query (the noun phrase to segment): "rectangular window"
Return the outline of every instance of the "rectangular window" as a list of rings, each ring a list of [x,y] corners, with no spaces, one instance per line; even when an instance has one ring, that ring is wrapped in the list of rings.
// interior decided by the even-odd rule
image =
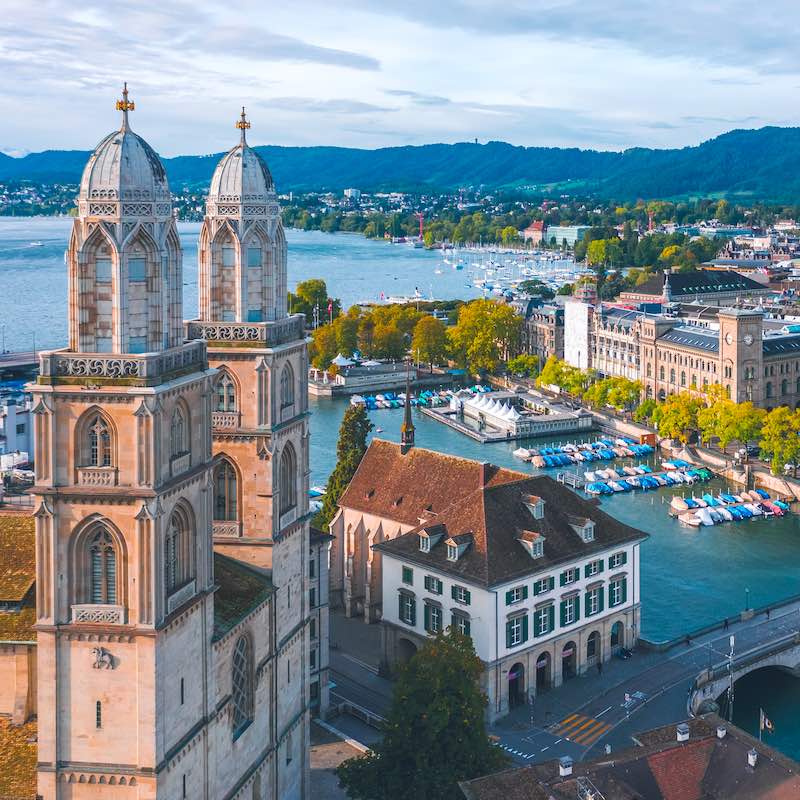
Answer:
[[[229,246],[224,246],[222,249],[222,265],[225,267],[233,267],[235,264],[235,252],[233,247]]]
[[[421,552],[428,553],[430,550],[430,540],[428,536],[419,536],[419,549]]]
[[[549,634],[554,629],[554,606],[550,605],[542,608],[538,608],[534,613],[534,636],[538,637]]]
[[[315,648],[310,650],[309,657],[309,665],[312,670],[316,669],[317,661],[317,652]]]
[[[561,601],[561,625],[562,627],[570,625],[578,621],[580,617],[580,612],[578,603],[580,599],[576,596],[566,598]]]
[[[414,597],[405,593],[401,593],[399,596],[399,617],[401,621],[409,625],[414,626],[416,623],[416,601]]]
[[[452,589],[451,597],[457,602],[466,605],[470,605],[471,596],[470,592],[465,587],[454,585]]]
[[[180,704],[183,705],[184,703],[185,696],[184,691],[185,687],[184,678],[180,678]]]
[[[524,643],[528,637],[528,620],[527,615],[523,616],[517,616],[508,620],[506,626],[506,631],[507,647],[514,647]]]
[[[133,336],[129,338],[129,353],[135,354],[147,352],[148,348],[147,340],[147,336]]]
[[[263,322],[263,314],[261,309],[248,309],[247,314],[247,322]]]
[[[457,546],[453,545],[447,545],[447,559],[451,561],[456,561],[458,558],[458,550]]]
[[[252,268],[256,268],[261,266],[261,249],[252,247],[248,248],[247,257],[247,263],[248,267]]]
[[[17,435],[21,435],[25,433],[25,425],[24,423],[22,424],[17,424],[16,427],[16,433]]]
[[[309,591],[309,596],[310,608],[316,608],[316,588],[311,588]]]
[[[627,601],[627,579],[623,577],[613,581],[609,585],[609,606],[612,607],[620,605]]]
[[[551,575],[540,579],[535,582],[533,587],[535,596],[541,594],[548,592],[554,588],[554,579]]]
[[[413,585],[413,569],[404,565],[402,568],[402,583],[409,585]]]
[[[627,562],[627,553],[624,551],[617,553],[613,554],[609,559],[609,568],[616,568],[625,565]]]
[[[580,572],[578,568],[570,568],[561,573],[560,578],[560,585],[563,586],[569,585],[577,581],[580,576]]]
[[[533,558],[539,558],[544,555],[543,548],[543,540],[541,538],[532,543],[532,547],[531,554]]]
[[[587,592],[585,596],[585,615],[588,617],[596,614],[602,611],[602,594],[600,588],[596,588]]]
[[[506,592],[506,605],[511,605],[522,601],[528,597],[528,591],[527,586],[518,586]]]
[[[459,633],[466,636],[470,636],[470,620],[461,614],[453,614],[451,618],[451,627]]]
[[[316,619],[311,619],[309,622],[309,636],[311,640],[315,640],[317,637],[317,628]]]
[[[319,697],[319,681],[315,681],[310,684],[310,698],[312,702],[317,701]]]
[[[128,268],[129,280],[132,282],[142,282],[146,280],[146,263],[144,258],[128,258]]]
[[[182,798],[186,798],[187,795],[186,790],[186,776],[184,773],[182,776]]]
[[[102,706],[101,701],[96,701],[96,729],[102,729]]]
[[[111,259],[103,258],[98,258],[95,262],[95,279],[96,283],[110,283],[112,280],[112,263]]]
[[[425,603],[424,608],[424,626],[426,631],[433,634],[440,633],[442,626],[442,609],[438,606],[429,603]]]
[[[585,577],[590,577],[598,574],[602,572],[604,568],[604,563],[603,559],[599,559],[588,563],[585,568]]]
[[[313,579],[316,575],[316,558],[312,557],[309,562],[309,577]]]
[[[424,580],[425,589],[433,594],[442,595],[443,586],[442,581],[435,577],[427,575]]]

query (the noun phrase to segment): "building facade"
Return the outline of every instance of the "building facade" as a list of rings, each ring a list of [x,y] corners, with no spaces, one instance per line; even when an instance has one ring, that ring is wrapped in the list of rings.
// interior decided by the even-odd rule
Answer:
[[[544,304],[539,306],[533,306],[529,308],[524,324],[523,333],[523,345],[526,352],[537,356],[542,367],[550,356],[554,356],[559,359],[564,359],[564,307],[556,305]]]
[[[33,441],[31,415],[31,405],[29,400],[17,401],[11,399],[0,405],[0,454],[20,452],[31,454]]]
[[[553,686],[557,686],[610,658],[612,653],[637,641],[639,620],[639,545],[647,534],[624,526],[549,477],[532,478],[517,472],[515,480],[490,487],[480,486],[439,513],[422,512],[420,525],[394,539],[373,545],[382,555],[384,659],[389,668],[408,660],[427,639],[449,627],[469,635],[485,667],[482,683],[489,700],[486,712],[490,722]]]
[[[309,548],[305,507],[304,417],[296,412],[278,426],[270,410],[279,406],[277,385],[261,370],[262,393],[245,399],[264,416],[255,449],[270,471],[258,491],[277,502],[280,510],[249,511],[235,532],[217,529],[221,488],[219,465],[229,463],[212,437],[224,371],[209,364],[208,348],[227,336],[186,336],[182,313],[182,256],[165,173],[158,155],[130,128],[129,113],[134,108],[125,91],[118,104],[123,124],[99,143],[84,170],[67,258],[69,277],[69,347],[40,356],[40,377],[32,389],[35,423],[36,567],[38,735],[38,795],[45,800],[96,798],[302,798],[308,796],[305,574]],[[244,477],[226,475],[229,501],[242,488]],[[291,471],[282,456],[291,440],[296,450]],[[221,293],[212,274],[208,289],[228,298],[228,284]],[[235,544],[247,535],[255,540],[237,549]],[[285,510],[285,497],[296,498],[293,507]],[[234,545],[215,547],[217,537]],[[294,410],[303,409],[298,390]]]

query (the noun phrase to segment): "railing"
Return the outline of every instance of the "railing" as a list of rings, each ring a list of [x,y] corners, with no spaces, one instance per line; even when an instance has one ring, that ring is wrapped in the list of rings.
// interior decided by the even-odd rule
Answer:
[[[92,487],[112,487],[117,485],[118,481],[118,470],[114,467],[79,467],[77,471],[78,473],[78,485]]]
[[[340,698],[339,702],[335,703],[338,713],[346,713],[360,720],[366,724],[376,729],[380,730],[385,722],[385,718],[333,692],[331,694],[332,702],[335,697]]]
[[[280,320],[256,323],[222,322],[194,320],[186,323],[186,337],[191,340],[205,340],[213,342],[225,342],[258,345],[271,347],[305,338],[305,317],[301,314],[296,314]]]
[[[71,623],[110,624],[125,624],[125,608],[122,606],[98,604],[77,604],[71,606]]]
[[[175,477],[187,471],[191,465],[191,453],[190,452],[172,457],[170,461],[170,470],[171,476]]]
[[[189,600],[195,593],[196,581],[193,579],[167,597],[167,613],[171,613]]]
[[[234,430],[238,428],[240,424],[240,414],[237,412],[212,412],[212,428],[218,430]]]
[[[164,351],[138,354],[100,353],[78,353],[64,349],[40,353],[40,378],[46,379],[63,378],[76,378],[106,380],[128,380],[152,382],[163,380],[167,375],[190,367],[203,368],[207,362],[205,342],[200,341],[192,341]]]
[[[213,537],[230,538],[236,538],[241,537],[241,531],[242,529],[241,522],[235,521],[213,521]]]

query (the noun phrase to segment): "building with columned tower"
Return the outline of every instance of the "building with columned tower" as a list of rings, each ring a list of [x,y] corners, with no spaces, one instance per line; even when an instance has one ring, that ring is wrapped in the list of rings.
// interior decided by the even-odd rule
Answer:
[[[307,439],[302,379],[295,379],[292,414],[282,404],[273,372],[296,358],[297,375],[305,375],[293,340],[302,340],[302,322],[286,316],[279,298],[268,304],[267,279],[278,292],[274,263],[285,256],[285,245],[273,227],[258,228],[263,263],[257,267],[264,290],[258,334],[242,333],[241,348],[262,351],[253,363],[253,376],[209,365],[209,345],[214,349],[213,363],[222,365],[216,343],[225,341],[235,350],[236,334],[199,335],[215,322],[191,323],[187,338],[182,313],[182,257],[165,172],[157,153],[130,128],[129,113],[135,109],[125,90],[118,104],[123,123],[97,145],[84,170],[67,258],[69,277],[69,347],[40,354],[40,376],[34,386],[35,448],[38,747],[37,794],[44,800],[203,798],[207,800],[289,800],[308,797],[304,568],[309,550],[306,508]],[[243,413],[231,432],[245,431],[261,470],[257,480],[232,444],[215,441],[221,392]],[[257,494],[266,511],[257,511],[242,499],[242,492]],[[216,538],[230,542],[248,537],[253,546],[213,546]],[[223,510],[231,519],[219,519],[224,487],[232,491]],[[214,523],[241,522],[235,536]],[[224,377],[240,381],[232,392]]]

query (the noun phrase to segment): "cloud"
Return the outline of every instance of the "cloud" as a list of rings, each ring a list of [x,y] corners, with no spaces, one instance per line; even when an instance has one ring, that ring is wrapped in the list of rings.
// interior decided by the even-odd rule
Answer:
[[[394,109],[354,100],[344,99],[336,99],[322,100],[305,97],[275,97],[260,102],[259,104],[268,108],[290,112],[313,113],[346,114],[359,114],[383,112],[392,112]]]
[[[448,98],[435,95],[424,94],[409,90],[388,89],[384,90],[385,94],[396,97],[405,98],[409,99],[412,103],[422,106],[446,106],[452,104],[452,101]]]
[[[737,125],[750,123],[760,121],[758,116],[725,117],[719,116],[704,116],[688,115],[680,118],[685,122],[691,124],[697,124],[716,123],[728,125]]]

